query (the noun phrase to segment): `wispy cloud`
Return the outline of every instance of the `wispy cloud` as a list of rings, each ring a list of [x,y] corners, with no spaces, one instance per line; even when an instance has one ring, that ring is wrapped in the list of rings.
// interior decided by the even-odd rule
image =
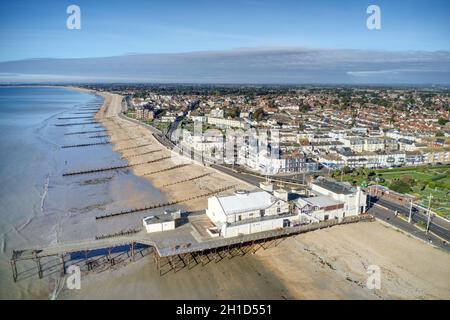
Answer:
[[[371,83],[450,83],[450,52],[444,51],[431,52],[415,51],[403,52],[298,48],[245,48],[233,50],[164,54],[144,54],[99,58],[69,59],[37,59],[6,62],[0,63],[0,82],[24,82],[30,74],[30,81],[45,81],[53,79],[57,76],[66,81],[72,81],[141,82],[254,83],[356,83],[360,82]]]

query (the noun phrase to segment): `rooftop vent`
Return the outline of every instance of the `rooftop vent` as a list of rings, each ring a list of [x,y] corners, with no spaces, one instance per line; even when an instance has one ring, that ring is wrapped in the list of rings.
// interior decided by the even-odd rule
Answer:
[[[236,190],[235,193],[236,195],[241,196],[248,195],[249,193],[248,191],[244,190]]]

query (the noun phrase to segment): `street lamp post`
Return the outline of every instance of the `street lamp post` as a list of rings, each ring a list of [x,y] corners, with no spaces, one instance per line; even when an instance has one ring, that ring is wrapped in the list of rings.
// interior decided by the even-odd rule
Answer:
[[[411,223],[412,213],[413,203],[411,198],[410,202],[410,206],[409,215],[408,222]]]
[[[427,225],[426,229],[426,233],[428,233],[429,229],[430,222],[431,218],[431,204],[432,194],[430,194],[429,199],[428,212]]]

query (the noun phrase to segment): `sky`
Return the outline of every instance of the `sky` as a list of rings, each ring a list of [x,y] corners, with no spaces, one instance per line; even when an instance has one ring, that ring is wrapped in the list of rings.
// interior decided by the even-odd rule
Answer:
[[[294,1],[245,0],[209,1],[205,0],[161,1],[157,0],[145,1],[107,1],[61,0],[47,1],[17,0],[0,2],[0,73],[15,73],[8,61],[42,58],[53,58],[60,59],[126,56],[137,54],[186,54],[194,52],[228,52],[232,55],[236,52],[275,49],[283,53],[288,48],[314,49],[322,53],[331,50],[337,55],[348,50],[397,52],[401,55],[405,52],[433,52],[450,51],[450,0],[430,0],[426,1],[410,0],[350,0]],[[381,8],[381,30],[370,30],[366,27],[367,7],[373,3]],[[66,29],[67,6],[77,4],[81,10],[81,30]],[[379,70],[347,70],[346,73],[371,71],[386,72],[380,65]],[[92,77],[99,79],[109,75],[100,73]],[[23,66],[15,72],[22,74],[26,71]],[[65,74],[59,71],[59,76],[70,76],[65,69]],[[448,56],[444,57],[443,65],[448,63]],[[35,69],[37,75],[44,73]],[[395,69],[392,65],[388,73]],[[433,56],[434,69],[436,56]],[[123,74],[116,74],[119,79]]]

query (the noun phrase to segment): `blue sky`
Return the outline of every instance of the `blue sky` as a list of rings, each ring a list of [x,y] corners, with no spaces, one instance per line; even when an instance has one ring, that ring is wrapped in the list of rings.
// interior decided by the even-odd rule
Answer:
[[[342,49],[359,49],[401,51],[416,50],[425,51],[450,50],[450,24],[449,20],[450,0],[408,1],[392,0],[299,1],[235,0],[221,1],[191,0],[175,1],[132,1],[83,1],[79,0],[31,1],[0,1],[0,61],[6,61],[33,58],[80,58],[114,56],[135,53],[174,53],[216,50],[227,50],[243,48],[296,47]],[[369,31],[366,27],[366,9],[369,4],[376,4],[381,7],[382,29]],[[69,4],[78,4],[81,9],[81,30],[69,30],[64,26],[67,18],[66,8]]]
[[[0,1],[0,83],[25,82],[181,82],[214,83],[437,83],[450,84],[450,1],[446,0],[318,0],[314,1],[290,0],[242,0],[212,1],[203,0],[163,1],[155,0],[141,1],[61,0],[47,1],[17,0],[13,1]],[[81,30],[66,29],[67,7],[76,3],[81,9]],[[381,30],[367,30],[367,7],[373,3],[381,8]]]

